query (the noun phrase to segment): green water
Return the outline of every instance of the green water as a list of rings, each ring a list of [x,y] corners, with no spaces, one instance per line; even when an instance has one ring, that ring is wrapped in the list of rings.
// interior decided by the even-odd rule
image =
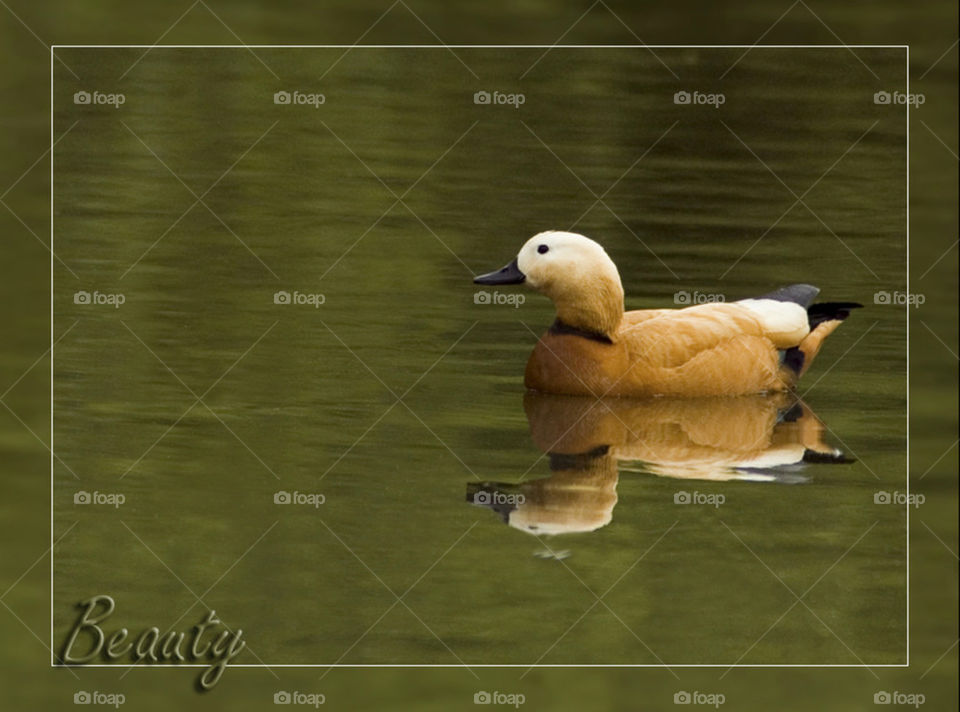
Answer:
[[[56,551],[53,638],[61,646],[80,600],[104,592],[118,599],[112,627],[187,629],[208,606],[248,637],[243,664],[485,664],[900,663],[906,659],[905,508],[875,504],[875,492],[905,492],[905,309],[873,302],[877,290],[902,291],[905,283],[905,112],[873,103],[874,84],[844,50],[755,50],[739,69],[716,81],[743,50],[660,50],[658,54],[685,77],[677,82],[648,51],[556,49],[518,80],[543,50],[456,50],[479,81],[449,51],[438,49],[354,50],[322,79],[344,50],[256,50],[281,83],[246,50],[155,50],[118,81],[142,50],[62,50],[84,82],[55,66],[54,135],[76,126],[55,146],[54,221],[54,316],[55,348],[55,537],[77,524]],[[546,537],[504,525],[497,515],[464,499],[480,482],[529,485],[551,476],[550,459],[531,437],[521,380],[526,357],[553,316],[548,301],[529,292],[520,306],[476,303],[471,276],[506,263],[531,233],[573,227],[604,245],[620,268],[629,308],[670,307],[678,290],[742,298],[794,282],[818,283],[826,300],[856,300],[866,304],[832,337],[798,391],[825,425],[824,442],[844,452],[850,463],[794,465],[767,477],[680,480],[684,463],[665,474],[643,459],[615,461],[602,478],[603,525]],[[863,50],[860,55],[891,89],[905,84],[900,50]],[[689,417],[736,436],[736,408],[713,404]],[[73,103],[80,89],[126,95],[121,108]],[[723,106],[674,104],[679,90],[724,93]],[[474,104],[480,90],[525,94],[523,106]],[[277,90],[324,94],[321,106],[274,104]],[[73,303],[77,290],[124,295],[121,307]],[[120,507],[73,504],[80,490],[125,496]],[[675,504],[679,491],[724,496],[721,506]],[[274,503],[276,492],[324,495],[320,506]],[[323,305],[274,303],[280,291],[323,296]]]

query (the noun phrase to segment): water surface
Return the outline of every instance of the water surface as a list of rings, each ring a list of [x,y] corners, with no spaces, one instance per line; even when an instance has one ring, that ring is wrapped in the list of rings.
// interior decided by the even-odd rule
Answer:
[[[556,50],[519,79],[543,50],[457,50],[479,80],[445,49],[353,50],[325,77],[343,50],[257,50],[282,84],[246,51],[156,49],[119,81],[140,50],[63,50],[69,64],[83,68],[84,87],[56,67],[55,134],[75,126],[55,148],[55,291],[55,334],[67,332],[55,349],[55,534],[78,526],[57,550],[54,631],[70,627],[72,603],[101,592],[118,598],[117,625],[182,629],[199,621],[205,603],[249,637],[243,662],[484,664],[899,663],[905,659],[905,511],[874,503],[878,493],[905,489],[905,313],[900,307],[874,303],[874,293],[902,289],[905,279],[904,112],[873,103],[876,87],[843,50],[755,50],[722,83],[717,80],[742,50],[661,50],[668,64],[684,67],[681,84],[646,50]],[[522,375],[527,355],[553,316],[547,300],[528,292],[523,304],[482,304],[470,277],[506,263],[528,236],[546,228],[575,229],[602,242],[620,268],[629,308],[673,306],[678,292],[738,299],[798,281],[819,284],[824,298],[866,304],[830,340],[801,386],[803,423],[822,423],[816,441],[850,462],[756,461],[773,447],[804,442],[788,403],[623,406],[631,438],[598,414],[577,448],[551,456],[539,426],[569,422],[565,404],[525,402]],[[502,524],[502,514],[464,501],[492,482],[504,492],[550,493],[552,477],[576,526],[544,525],[550,534]],[[903,56],[897,51],[862,51],[889,87],[903,86]],[[76,90],[125,93],[122,107],[73,104]],[[525,95],[522,106],[474,104],[478,90]],[[120,507],[74,504],[79,491],[124,494]],[[675,104],[677,91],[725,94],[722,106]],[[324,94],[322,106],[273,103],[276,91]],[[121,306],[74,303],[80,291],[125,297]],[[323,494],[323,505],[285,504],[283,496]],[[750,457],[730,446],[757,431]],[[679,492],[712,504],[678,503]]]

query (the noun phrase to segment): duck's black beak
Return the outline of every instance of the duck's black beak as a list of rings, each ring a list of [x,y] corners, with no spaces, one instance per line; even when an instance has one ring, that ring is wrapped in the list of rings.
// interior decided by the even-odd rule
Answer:
[[[475,284],[488,285],[496,285],[519,284],[525,281],[526,275],[519,269],[516,258],[510,263],[499,270],[478,276],[473,280]]]

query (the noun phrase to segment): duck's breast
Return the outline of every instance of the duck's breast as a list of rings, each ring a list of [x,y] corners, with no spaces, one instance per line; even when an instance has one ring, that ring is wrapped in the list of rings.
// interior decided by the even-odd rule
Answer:
[[[622,377],[629,365],[627,351],[622,343],[607,343],[571,334],[556,334],[548,332],[542,336],[536,345],[528,361],[525,374],[525,384],[527,388],[546,392],[576,395],[593,395],[598,397],[615,394],[607,392],[616,381]]]

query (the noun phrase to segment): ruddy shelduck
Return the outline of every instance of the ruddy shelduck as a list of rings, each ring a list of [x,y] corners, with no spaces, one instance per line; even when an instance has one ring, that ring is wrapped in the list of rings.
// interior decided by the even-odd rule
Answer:
[[[680,308],[624,311],[624,293],[616,266],[600,244],[580,234],[550,230],[529,238],[513,261],[500,270],[476,277],[473,282],[483,285],[526,284],[550,298],[556,307],[556,320],[535,346],[526,366],[525,387],[550,393],[603,396],[696,396],[735,395],[792,390],[800,377],[810,367],[826,337],[860,304],[849,302],[812,303],[820,289],[806,284],[795,284],[758,297],[731,302],[716,302]]]

